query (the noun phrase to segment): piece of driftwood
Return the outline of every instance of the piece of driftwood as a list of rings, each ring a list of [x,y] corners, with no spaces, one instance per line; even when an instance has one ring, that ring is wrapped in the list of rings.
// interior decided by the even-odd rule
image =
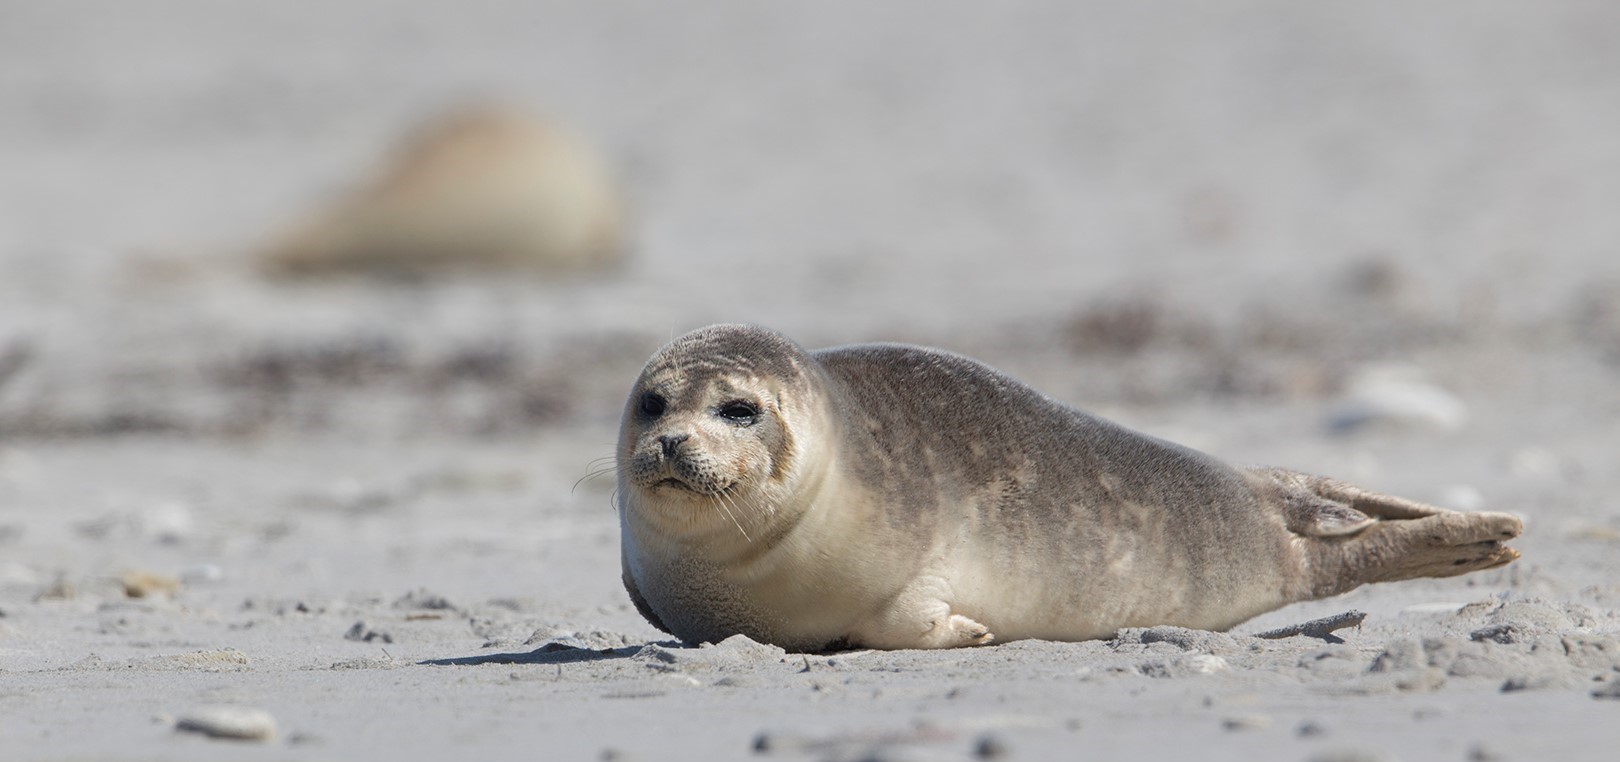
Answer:
[[[1333,634],[1337,630],[1360,625],[1367,616],[1364,612],[1353,610],[1339,614],[1313,620],[1299,624],[1287,626],[1255,634],[1254,637],[1269,639],[1281,639],[1301,635],[1320,639],[1329,643],[1345,643],[1343,639]]]

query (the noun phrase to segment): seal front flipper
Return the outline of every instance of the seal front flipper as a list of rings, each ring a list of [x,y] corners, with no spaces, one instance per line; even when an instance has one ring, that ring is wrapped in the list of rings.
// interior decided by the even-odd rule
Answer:
[[[930,649],[986,645],[994,641],[995,637],[988,627],[969,617],[953,612],[949,601],[953,598],[950,584],[942,577],[930,574],[917,577],[874,616],[855,630],[848,640],[858,646],[885,649],[913,648]]]
[[[622,560],[622,582],[635,608],[652,626],[665,633],[674,634],[651,609],[634,581],[628,563]],[[623,554],[621,550],[621,557],[623,560]]]
[[[1311,578],[1312,598],[1341,593],[1367,583],[1427,577],[1448,577],[1501,566],[1519,558],[1519,553],[1504,543],[1522,533],[1522,521],[1513,515],[1491,512],[1466,513],[1448,510],[1403,498],[1376,493],[1330,478],[1273,468],[1251,470],[1282,488],[1281,507],[1285,524],[1301,543]]]

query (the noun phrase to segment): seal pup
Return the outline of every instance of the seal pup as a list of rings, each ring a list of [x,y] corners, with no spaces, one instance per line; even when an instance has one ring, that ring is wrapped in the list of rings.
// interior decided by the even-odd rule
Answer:
[[[345,274],[418,277],[451,271],[524,272],[541,275],[575,274],[607,269],[623,260],[627,237],[623,196],[604,159],[582,138],[556,123],[513,106],[489,103],[452,109],[429,119],[405,136],[383,163],[376,176],[302,224],[286,232],[260,255],[261,268],[271,276],[293,278]]]
[[[754,326],[716,325],[676,338],[648,361],[625,403],[616,455],[624,585],[636,607],[653,625],[688,642],[717,642],[736,633],[800,652],[844,647],[941,648],[1023,639],[1080,640],[1111,637],[1119,628],[1164,625],[1221,630],[1289,603],[1331,596],[1370,582],[1456,575],[1510,563],[1519,553],[1503,544],[1523,531],[1520,519],[1504,513],[1459,513],[1285,469],[1236,467],[1199,452],[1133,431],[1052,400],[988,366],[955,354],[905,345],[875,344],[808,351],[777,333]]]

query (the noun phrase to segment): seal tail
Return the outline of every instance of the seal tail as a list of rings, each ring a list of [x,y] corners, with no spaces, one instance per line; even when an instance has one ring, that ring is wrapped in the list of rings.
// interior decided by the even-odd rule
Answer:
[[[1522,520],[1510,514],[1491,512],[1467,513],[1447,510],[1408,499],[1376,493],[1334,479],[1281,469],[1254,469],[1250,472],[1280,487],[1284,522],[1303,547],[1311,579],[1311,597],[1322,597],[1347,591],[1363,584],[1426,577],[1449,577],[1505,565],[1519,558],[1520,553],[1504,543],[1523,533]]]

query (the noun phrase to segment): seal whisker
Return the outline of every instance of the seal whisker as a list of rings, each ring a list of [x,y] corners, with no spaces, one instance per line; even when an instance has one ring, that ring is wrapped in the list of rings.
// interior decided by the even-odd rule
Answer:
[[[741,511],[725,492],[720,492],[715,495],[718,504],[741,534],[746,542],[752,543],[752,540],[745,528],[742,525],[732,508],[736,508]]]
[[[741,495],[734,492],[730,492],[735,499],[735,503],[746,509],[746,512],[752,514],[756,519],[765,520],[769,515],[769,511],[760,495]]]
[[[611,464],[604,466],[595,468],[591,470],[574,482],[570,490],[571,493],[577,490],[582,483],[595,479],[607,474],[619,471],[617,464]]]

